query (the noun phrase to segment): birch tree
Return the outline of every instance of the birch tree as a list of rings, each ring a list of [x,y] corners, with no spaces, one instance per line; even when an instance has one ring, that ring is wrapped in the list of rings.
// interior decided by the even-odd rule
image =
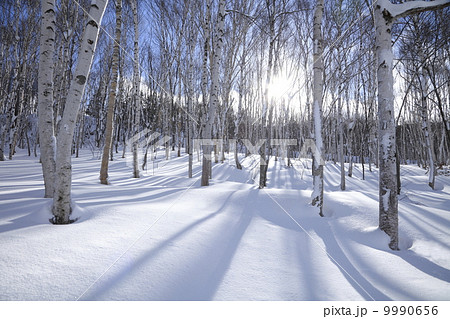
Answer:
[[[45,189],[45,198],[52,198],[54,193],[55,156],[56,151],[53,116],[53,80],[54,66],[53,59],[56,33],[55,32],[55,0],[41,0],[42,12],[40,46],[39,79],[38,84],[38,123],[40,144],[41,160],[42,165]]]
[[[267,174],[268,162],[270,158],[270,154],[266,157],[266,151],[270,142],[267,138],[268,133],[267,124],[267,116],[269,109],[269,89],[271,82],[273,67],[274,52],[275,38],[276,6],[275,0],[270,1],[266,1],[266,5],[268,13],[269,35],[269,48],[267,66],[266,78],[262,103],[262,108],[260,133],[261,145],[259,149],[260,159],[259,188],[261,189],[265,187],[267,182]]]
[[[317,0],[315,9],[313,27],[313,109],[314,131],[314,137],[315,147],[313,151],[313,180],[312,205],[319,208],[319,215],[323,217],[323,161],[322,157],[323,153],[322,124],[322,108],[323,74],[323,41],[321,28],[323,12],[323,0]]]
[[[7,137],[9,140],[9,155],[8,157],[11,161],[13,152],[12,138],[17,129],[17,119],[15,107],[17,97],[19,90],[20,66],[21,64],[19,60],[19,44],[20,36],[19,38],[20,13],[23,8],[23,5],[20,0],[15,0],[13,18],[14,18],[13,25],[11,26],[14,31],[14,35],[12,41],[13,45],[12,54],[14,62],[11,67],[11,77],[8,91],[4,99],[6,106],[6,122],[0,138],[0,150],[1,148],[0,156],[2,161],[6,153],[4,150],[7,143]]]
[[[378,109],[379,125],[378,129],[379,149],[379,228],[387,233],[390,238],[389,247],[393,250],[398,250],[398,209],[397,186],[395,121],[394,110],[393,73],[393,54],[391,38],[391,32],[394,20],[409,15],[425,11],[438,9],[450,5],[450,0],[420,1],[414,1],[397,4],[393,4],[388,0],[378,0],[375,5],[374,10],[374,15],[376,30],[376,42],[378,90]]]
[[[431,133],[429,128],[428,105],[427,106],[428,83],[427,78],[425,72],[425,66],[421,65],[419,69],[419,77],[421,96],[421,109],[422,125],[422,129],[424,136],[425,142],[425,146],[428,157],[429,171],[429,181],[428,185],[433,189],[435,188],[436,166],[436,162],[434,150]],[[422,50],[421,49],[419,55],[423,64],[427,63],[423,57]]]
[[[218,97],[219,91],[219,70],[222,57],[222,52],[224,32],[225,8],[225,0],[220,0],[219,3],[215,34],[213,45],[213,54],[211,64],[211,88],[210,92],[209,105],[205,127],[204,127],[202,136],[205,141],[211,140],[212,134],[212,129],[214,122],[219,101]],[[208,186],[211,167],[211,160],[210,145],[203,145],[203,152],[202,171],[201,186]]]
[[[59,131],[58,130],[57,141],[55,182],[52,212],[54,216],[51,220],[54,224],[67,224],[74,221],[69,218],[72,212],[71,193],[72,165],[71,167],[71,149],[75,126],[77,117],[93,58],[98,38],[99,28],[108,0],[96,0],[91,3],[88,16],[81,39],[81,43],[78,53],[78,59],[67,97]]]
[[[140,76],[139,53],[139,27],[138,23],[137,2],[136,0],[131,0],[130,4],[132,9],[133,16],[134,34],[134,50],[133,73],[133,98],[135,113],[135,121],[136,131],[140,130],[140,110],[141,106],[140,91]],[[140,177],[139,165],[138,148],[138,140],[134,138],[132,147],[133,151],[133,175],[135,179]]]
[[[247,61],[246,57],[250,51],[247,45],[247,34],[250,28],[250,23],[247,17],[244,17],[241,13],[237,18],[241,29],[240,36],[241,40],[239,43],[241,46],[241,53],[239,59],[238,101],[237,106],[237,113],[235,119],[234,144],[234,157],[236,168],[240,170],[243,168],[239,160],[238,153],[239,139],[241,138],[240,131],[240,127],[242,123],[243,117],[243,110],[244,96],[246,91],[247,81]],[[242,3],[237,3],[237,5],[243,5],[244,8],[247,9],[247,2],[245,1]]]
[[[105,141],[103,150],[100,174],[100,180],[101,184],[108,184],[108,168],[113,136],[113,131],[116,97],[116,93],[118,78],[118,70],[120,49],[120,45],[122,22],[122,0],[116,0],[116,18],[115,39],[113,44],[112,71],[111,83],[109,88],[109,92],[107,114],[105,136]]]
[[[186,38],[185,40],[186,44],[186,53],[187,65],[186,74],[183,78],[184,82],[186,96],[187,111],[185,119],[186,129],[186,143],[185,143],[188,155],[188,177],[192,179],[193,169],[193,151],[194,119],[192,115],[194,110],[194,99],[195,95],[194,88],[194,79],[195,55],[195,45],[198,35],[198,30],[195,26],[195,22],[194,18],[193,9],[190,9],[187,14],[188,16]],[[192,8],[192,3],[188,3],[189,7]]]

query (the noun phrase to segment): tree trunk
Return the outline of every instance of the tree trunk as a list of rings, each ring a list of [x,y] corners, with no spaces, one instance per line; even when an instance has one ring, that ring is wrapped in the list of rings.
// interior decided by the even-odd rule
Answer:
[[[313,182],[312,205],[319,208],[319,215],[323,217],[323,150],[322,127],[322,101],[323,79],[323,42],[321,29],[323,12],[323,0],[317,0],[314,16],[313,35],[313,42],[314,46],[313,53],[313,109],[314,131],[314,136],[315,146],[313,152]]]
[[[378,93],[378,109],[379,125],[378,130],[379,152],[379,225],[380,229],[387,233],[390,238],[389,247],[393,250],[398,250],[398,205],[396,175],[396,150],[393,85],[393,55],[391,41],[391,31],[393,19],[389,11],[382,9],[379,5],[375,5],[375,12],[376,38]]]
[[[218,103],[219,83],[219,70],[222,57],[222,52],[224,32],[225,6],[225,0],[220,0],[219,5],[216,29],[216,33],[214,39],[214,54],[212,58],[211,81],[210,101],[209,105],[207,121],[203,131],[203,138],[206,140],[210,140],[212,135],[212,130],[215,118]],[[204,186],[209,186],[209,178],[211,174],[211,147],[208,145],[203,145],[203,159],[201,185]]]
[[[356,119],[355,119],[350,122],[347,137],[347,142],[348,162],[349,162],[348,169],[348,176],[351,177],[352,177],[353,171],[353,149],[352,145],[353,139],[353,127],[354,129]]]
[[[429,186],[434,190],[435,185],[436,167],[436,163],[435,156],[433,148],[432,139],[430,135],[428,115],[427,96],[428,87],[425,73],[423,65],[419,71],[419,75],[421,90],[421,108],[422,126],[422,130],[424,134],[425,146],[427,153],[429,168]],[[422,53],[420,53],[421,60],[424,64],[424,58]]]
[[[92,62],[97,42],[99,28],[108,0],[98,0],[91,4],[87,22],[81,38],[81,43],[78,55],[78,60],[71,83],[59,131],[57,137],[56,167],[55,182],[55,188],[52,212],[54,216],[51,221],[55,224],[66,224],[71,223],[70,216],[72,212],[71,199],[71,181],[72,177],[71,154],[71,149],[73,137],[77,116],[83,95],[85,86]]]
[[[139,52],[139,27],[138,22],[137,1],[133,0],[130,2],[132,9],[133,14],[134,34],[134,50],[133,73],[133,97],[135,113],[135,129],[134,134],[139,134],[140,128],[140,113],[141,109],[140,92],[140,75]],[[135,179],[140,177],[139,165],[138,146],[139,139],[134,138],[132,147],[133,149],[133,175]]]
[[[7,129],[6,125],[5,125],[1,127],[0,132],[0,161],[4,161],[6,160],[5,155],[5,150],[4,150],[6,142],[6,137]],[[0,70],[3,70],[4,66],[4,55],[5,45],[4,41],[0,41]],[[2,108],[3,102],[5,100],[5,96],[3,94],[1,95],[0,96],[0,108]],[[3,76],[0,76],[0,86],[3,81]]]
[[[56,148],[55,141],[53,117],[53,81],[54,65],[53,61],[55,37],[56,20],[55,11],[55,0],[41,0],[42,16],[40,42],[39,81],[38,79],[38,122],[40,146],[41,158],[45,189],[45,198],[52,198],[54,193],[55,156]]]
[[[340,169],[341,180],[340,187],[341,191],[346,189],[345,182],[345,170],[344,149],[344,130],[343,126],[344,126],[343,122],[341,97],[339,95],[338,97],[338,109],[339,115],[338,113],[339,129],[339,149]],[[339,94],[340,94],[340,88],[339,90]]]
[[[260,169],[259,188],[261,189],[265,187],[267,182],[267,172],[270,156],[270,154],[266,156],[269,146],[269,141],[268,139],[269,131],[267,127],[267,115],[269,111],[270,106],[269,97],[269,88],[272,80],[273,62],[274,57],[275,37],[275,22],[276,16],[275,14],[276,4],[274,0],[271,1],[271,6],[269,1],[265,2],[268,7],[269,15],[269,43],[268,62],[266,80],[264,91],[263,102],[263,106],[261,118],[260,139],[264,141],[262,145],[259,150],[260,156]]]
[[[20,85],[21,69],[21,62],[19,59],[19,20],[19,15],[22,8],[20,0],[16,0],[14,8],[14,24],[13,28],[14,32],[14,40],[15,38],[13,49],[15,63],[13,69],[12,67],[11,87],[7,95],[6,102],[7,109],[6,110],[7,117],[4,129],[4,135],[2,138],[2,144],[6,145],[6,135],[9,139],[9,153],[8,157],[11,161],[14,151],[14,136],[16,136],[18,128],[18,118],[19,114],[18,110],[15,106],[20,102],[20,96],[19,91],[21,90]]]
[[[187,106],[188,112],[186,117],[187,135],[188,166],[188,177],[192,179],[193,173],[193,144],[194,132],[193,127],[194,125],[192,116],[193,112],[194,87],[194,53],[195,49],[196,35],[194,37],[194,22],[190,21],[189,35],[188,40],[188,55],[189,63],[188,61],[187,90]]]
[[[115,104],[116,102],[116,94],[118,73],[118,69],[120,49],[121,28],[122,20],[122,0],[116,0],[116,27],[112,63],[112,78],[109,93],[107,115],[106,123],[105,140],[103,151],[100,173],[100,180],[101,184],[108,184],[108,170],[109,158],[111,150],[113,133]]]
[[[390,238],[389,247],[393,250],[398,250],[398,208],[396,158],[396,139],[394,109],[393,78],[393,54],[391,40],[391,30],[394,19],[421,12],[439,9],[450,5],[450,1],[446,0],[424,1],[413,1],[397,4],[393,4],[388,0],[378,0],[374,10],[374,14],[376,30],[375,36],[377,57],[378,101],[379,125],[378,131],[379,155],[379,225],[380,229],[386,232]]]

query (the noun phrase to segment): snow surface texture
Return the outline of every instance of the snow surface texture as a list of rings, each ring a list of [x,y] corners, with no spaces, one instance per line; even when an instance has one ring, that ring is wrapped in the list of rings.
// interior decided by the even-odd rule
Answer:
[[[41,169],[38,159],[19,154],[12,161],[0,162],[0,300],[374,300],[450,300],[450,176],[438,176],[435,192],[428,187],[426,172],[416,166],[402,166],[402,193],[399,197],[401,251],[394,252],[388,249],[389,238],[378,229],[378,171],[369,172],[366,165],[366,181],[362,180],[361,165],[354,165],[354,178],[347,178],[347,191],[339,191],[340,167],[327,162],[325,169],[324,219],[310,204],[312,179],[310,160],[295,160],[293,168],[287,168],[282,160],[270,161],[267,189],[260,190],[252,178],[258,162],[257,156],[243,159],[243,171],[235,170],[231,154],[225,163],[213,164],[213,179],[210,187],[200,187],[201,166],[195,162],[193,179],[187,178],[187,160],[185,156],[165,161],[161,150],[155,163],[151,163],[140,179],[132,178],[131,159],[116,158],[110,165],[110,186],[101,185],[98,181],[100,162],[85,151],[80,158],[74,158],[73,199],[76,204],[74,214],[79,220],[72,225],[57,226],[49,224],[51,200],[43,198],[44,193]]]

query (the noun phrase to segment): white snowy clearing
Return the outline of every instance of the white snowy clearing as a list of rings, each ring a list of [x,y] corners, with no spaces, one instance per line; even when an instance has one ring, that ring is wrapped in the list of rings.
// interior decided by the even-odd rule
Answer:
[[[328,162],[325,171],[325,217],[321,218],[309,204],[312,187],[310,161],[295,160],[293,168],[287,168],[282,160],[270,161],[267,190],[260,190],[252,179],[257,161],[253,158],[243,159],[243,171],[236,170],[232,160],[214,165],[211,187],[199,187],[200,163],[195,163],[193,179],[187,178],[187,160],[185,156],[164,161],[162,152],[140,179],[132,179],[131,161],[118,156],[110,164],[110,186],[101,185],[98,180],[100,162],[87,151],[73,161],[73,199],[77,205],[72,217],[80,217],[76,224],[57,226],[48,223],[51,200],[41,198],[44,194],[41,167],[37,159],[20,152],[13,161],[0,162],[0,300],[450,300],[450,176],[438,176],[436,191],[428,188],[426,172],[416,166],[402,166],[402,193],[399,198],[401,251],[393,252],[388,247],[388,237],[378,229],[378,200],[377,171],[369,172],[366,164],[366,180],[362,180],[361,164],[355,165],[353,178],[347,178],[347,191],[339,191],[339,166]]]

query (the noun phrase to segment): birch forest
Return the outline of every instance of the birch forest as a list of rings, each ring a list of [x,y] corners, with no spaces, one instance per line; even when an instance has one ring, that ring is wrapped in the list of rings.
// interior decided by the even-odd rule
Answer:
[[[0,166],[16,162],[21,153],[39,163],[40,198],[45,198],[51,215],[47,220],[50,225],[79,223],[74,213],[82,196],[73,197],[72,188],[82,182],[73,174],[85,168],[72,164],[86,153],[97,166],[89,175],[95,175],[96,189],[103,189],[105,201],[111,196],[107,192],[123,178],[115,174],[114,166],[126,161],[130,183],[157,175],[154,170],[179,160],[186,181],[198,179],[198,189],[208,198],[208,189],[219,187],[214,171],[225,164],[236,174],[247,172],[255,191],[270,191],[275,182],[271,168],[283,162],[283,169],[295,171],[300,162],[305,164],[301,174],[291,177],[298,181],[311,177],[305,188],[310,194],[306,205],[323,222],[330,216],[328,199],[345,192],[365,190],[350,186],[354,180],[369,181],[375,173],[377,189],[372,198],[377,202],[377,226],[389,239],[385,246],[395,251],[403,249],[399,237],[399,202],[409,194],[403,187],[415,181],[436,195],[444,190],[438,178],[450,175],[450,1],[365,0],[60,0],[1,0],[0,7]],[[408,167],[419,167],[427,180],[401,179]],[[255,159],[250,169],[245,163],[251,158]],[[334,187],[327,188],[333,175]],[[332,176],[329,167],[337,169]]]
[[[127,144],[131,137],[143,131],[150,131],[166,138],[164,148],[190,153],[187,167],[192,165],[195,140],[202,139],[203,168],[202,185],[208,185],[211,161],[224,161],[224,152],[251,152],[256,145],[261,158],[259,188],[265,187],[267,164],[273,156],[298,157],[307,139],[317,140],[314,171],[320,177],[314,183],[320,185],[323,176],[321,159],[342,164],[340,190],[345,190],[346,176],[352,177],[352,163],[363,163],[366,170],[390,163],[418,165],[429,170],[429,187],[434,188],[435,175],[449,162],[450,138],[449,32],[447,1],[421,2],[422,6],[399,2],[398,7],[386,1],[331,1],[326,3],[307,1],[246,0],[228,1],[120,1],[41,1],[32,1],[6,0],[1,3],[0,107],[1,113],[0,160],[13,159],[17,148],[26,149],[30,156],[42,156],[47,197],[66,198],[66,207],[55,207],[55,222],[69,223],[70,155],[78,156],[80,149],[103,150],[101,182],[108,184],[108,162],[130,150],[137,152],[136,143]],[[380,188],[380,196],[401,192],[401,186],[395,178],[399,169],[389,164],[384,179],[389,186]],[[393,45],[386,53],[382,52],[376,21],[386,19],[390,24],[386,33]],[[140,167],[145,168],[149,160],[148,148],[144,162],[135,153],[134,176],[138,178]],[[281,151],[282,147],[272,140],[296,140]],[[386,63],[391,79],[380,72],[380,63]],[[313,203],[322,206],[321,195],[313,194]],[[408,11],[393,23],[398,10]],[[391,96],[385,97],[386,85],[391,87]],[[386,110],[378,104],[390,99]],[[388,8],[390,19],[380,10]],[[388,205],[395,206],[395,199],[391,198]],[[389,155],[383,155],[389,142]],[[236,155],[236,169],[241,166]],[[351,164],[346,173],[344,163]]]

